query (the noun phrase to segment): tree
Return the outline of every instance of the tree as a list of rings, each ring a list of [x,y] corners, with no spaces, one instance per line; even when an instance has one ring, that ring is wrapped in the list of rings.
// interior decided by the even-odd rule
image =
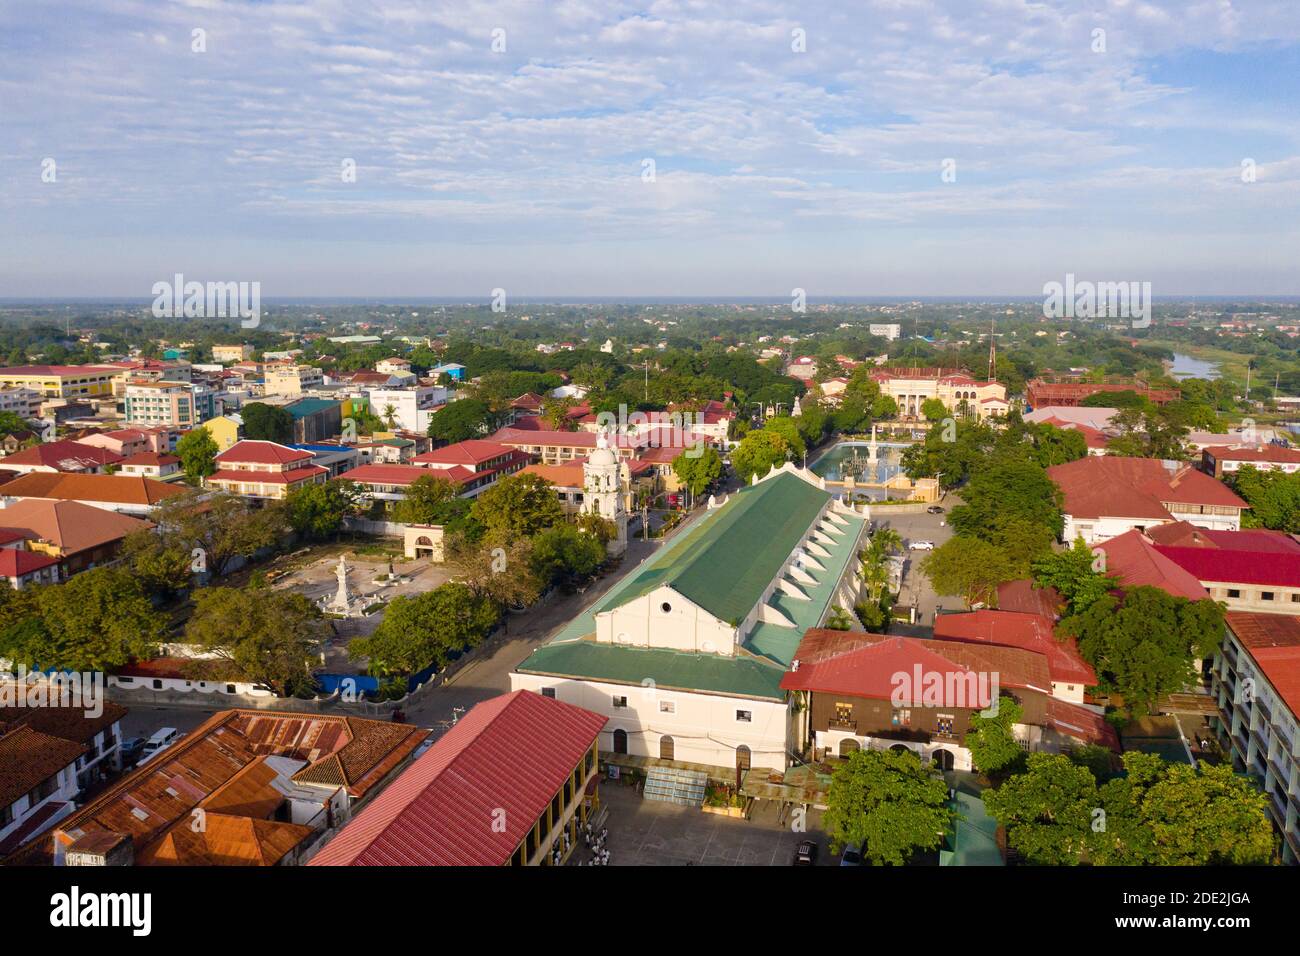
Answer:
[[[481,437],[496,427],[497,417],[485,401],[475,398],[464,398],[449,402],[431,416],[427,433],[430,437],[450,444]]]
[[[165,594],[177,592],[185,588],[191,583],[193,556],[185,546],[173,537],[166,537],[150,527],[129,533],[123,541],[120,556],[134,577],[147,594]]]
[[[930,580],[936,592],[942,595],[960,596],[968,609],[978,604],[990,605],[995,603],[998,585],[1017,577],[1016,572],[1004,551],[997,546],[976,538],[957,535],[929,554],[920,562],[920,569]]]
[[[939,846],[956,815],[948,806],[948,790],[941,776],[921,763],[913,753],[877,750],[859,750],[835,770],[829,790],[823,824],[830,837],[832,852],[838,853],[842,847],[863,845],[864,856],[876,864],[904,865],[916,850],[933,850]]]
[[[519,536],[528,537],[563,520],[563,510],[551,483],[537,475],[522,473],[504,477],[480,494],[472,504],[471,515],[481,524],[494,542],[510,541]]]
[[[193,660],[190,671],[200,679],[248,681],[284,697],[306,692],[313,687],[311,671],[325,629],[321,612],[305,596],[289,591],[248,588],[210,587],[195,591],[195,608],[185,628],[185,640],[214,656]]]
[[[953,508],[950,514],[950,523],[958,535],[976,537],[1000,547],[1010,560],[1017,576],[1027,574],[1032,561],[1048,552],[1062,530],[1061,491],[1036,461],[1014,458],[1008,454],[995,456],[973,473],[962,493],[964,503]]]
[[[241,408],[244,436],[248,440],[262,440],[285,444],[291,443],[293,439],[293,416],[283,408],[262,403],[249,403]]]
[[[0,436],[17,433],[25,431],[30,431],[31,427],[27,421],[12,411],[5,410],[0,412]]]
[[[1114,585],[1113,581],[1097,567],[1104,567],[1104,551],[1099,558],[1079,535],[1070,549],[1060,552],[1052,552],[1033,562],[1031,566],[1034,583],[1041,588],[1054,588],[1066,602],[1070,613],[1077,614],[1086,610],[1094,602],[1108,593]]]
[[[980,712],[973,712],[970,719],[970,726],[965,737],[965,745],[970,750],[973,762],[980,771],[987,775],[1013,771],[1023,764],[1025,754],[1014,734],[1014,726],[1022,721],[1023,711],[1020,705],[1011,697],[1003,695],[998,699],[997,713],[986,717]]]
[[[198,427],[182,435],[176,446],[176,454],[181,460],[183,471],[190,482],[195,484],[215,473],[217,469],[215,459],[219,451],[218,445],[207,428]]]
[[[721,458],[715,448],[709,446],[702,449],[701,454],[695,455],[689,450],[682,453],[673,460],[672,467],[677,479],[691,492],[692,496],[698,496],[722,476]]]
[[[576,430],[576,424],[569,414],[576,404],[572,397],[548,397],[543,401],[540,411],[540,416],[543,423],[549,428],[556,431],[569,431]]]
[[[150,657],[166,632],[166,621],[152,606],[138,581],[123,567],[108,566],[81,572],[63,583],[28,587],[12,596],[0,635],[0,656],[31,668],[59,668],[82,672],[112,670],[138,658]]]
[[[459,486],[448,479],[434,474],[418,478],[408,486],[405,497],[393,504],[392,519],[398,523],[439,525],[447,532],[469,530],[471,503],[459,497]]]
[[[1104,827],[1092,829],[1089,859],[1097,865],[1172,866],[1266,865],[1274,858],[1276,838],[1267,811],[1267,796],[1251,781],[1237,776],[1229,765],[1222,765],[1170,763],[1153,754],[1131,751],[1123,755],[1125,774],[1109,781],[1100,788],[1100,803],[1105,812]]]
[[[1012,776],[995,789],[985,790],[982,796],[987,812],[1006,828],[1009,846],[1034,865],[1077,865],[1086,851],[1095,810],[1100,805],[1096,780],[1088,769],[1074,764],[1063,754],[1031,753],[1026,758],[1026,771]]]
[[[532,540],[530,567],[534,575],[546,586],[557,583],[575,583],[591,577],[606,559],[606,550],[603,542],[596,536],[582,532],[574,525],[562,522],[540,531]]]
[[[802,458],[806,453],[806,444],[795,419],[788,416],[778,416],[767,420],[762,430],[773,432],[781,436],[784,440],[790,451],[792,458],[797,459]]]
[[[1082,432],[1076,429],[1061,429],[1049,423],[1035,423],[1026,427],[1034,449],[1034,456],[1039,465],[1044,468],[1080,459],[1088,455],[1087,441]]]
[[[218,576],[224,576],[236,558],[249,557],[261,550],[275,546],[282,541],[287,525],[283,509],[278,502],[257,509],[238,496],[220,493],[200,499],[196,492],[168,499],[158,508],[156,520],[160,533],[169,546],[181,548],[199,557],[201,568]]]
[[[1208,598],[1194,602],[1150,586],[1139,586],[1127,590],[1122,599],[1110,593],[1092,602],[1086,610],[1063,619],[1060,633],[1077,638],[1080,653],[1097,671],[1100,686],[1120,694],[1128,705],[1144,705],[1152,714],[1160,697],[1182,690],[1194,680],[1192,659],[1212,656],[1222,639],[1224,624],[1222,607]]]
[[[828,629],[844,631],[850,631],[855,616],[840,606],[836,605],[832,607],[824,626]]]
[[[457,582],[448,582],[430,591],[410,596],[400,596],[393,599],[384,611],[384,618],[371,636],[354,639],[349,646],[349,655],[353,660],[368,659],[369,672],[374,676],[408,675],[420,672],[431,665],[442,667],[457,655],[481,642],[498,620],[498,612],[490,600],[475,595],[467,585]]]
[[[476,597],[488,599],[499,608],[523,608],[535,602],[543,591],[543,585],[532,571],[532,542],[526,538],[518,538],[507,545],[487,546],[463,534],[455,534],[443,540],[448,562],[455,566],[458,580],[465,584]]]
[[[1250,510],[1243,512],[1242,521],[1244,526],[1285,531],[1289,533],[1300,533],[1300,473],[1286,474],[1276,471],[1261,471],[1252,465],[1243,465],[1226,480],[1229,486],[1250,505]]]
[[[335,537],[342,528],[343,520],[355,508],[358,497],[357,487],[352,481],[336,480],[324,483],[305,485],[293,490],[285,498],[285,508],[289,524],[296,532],[311,539],[322,540]]]
[[[764,428],[747,433],[733,452],[731,458],[733,467],[740,479],[747,481],[755,474],[761,477],[767,474],[773,465],[779,466],[787,460],[790,454],[790,447],[786,440],[775,431]]]
[[[929,422],[938,422],[950,416],[948,408],[942,401],[936,398],[927,398],[922,402],[921,409],[922,416]]]

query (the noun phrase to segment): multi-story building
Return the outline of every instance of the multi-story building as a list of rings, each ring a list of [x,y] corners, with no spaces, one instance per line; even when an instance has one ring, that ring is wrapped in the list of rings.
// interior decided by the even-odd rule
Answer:
[[[1184,463],[1118,456],[1088,457],[1048,468],[1047,474],[1063,492],[1064,541],[1072,541],[1078,536],[1091,545],[1135,529],[1140,531],[1181,520],[1202,528],[1233,531],[1241,529],[1241,513],[1249,505],[1223,484],[1198,469]]]
[[[35,445],[15,452],[4,458],[4,469],[25,474],[35,472],[54,473],[58,472],[96,474],[102,473],[122,460],[122,456],[116,454],[105,448],[65,439]]]
[[[40,407],[43,400],[42,394],[32,387],[0,387],[0,412],[9,412],[28,420],[36,418],[39,414]]]
[[[269,395],[274,394],[293,396],[300,395],[313,389],[321,388],[325,382],[320,368],[294,364],[269,364],[265,366],[264,381],[265,393]]]
[[[1300,449],[1270,443],[1256,444],[1238,444],[1226,446],[1210,446],[1202,449],[1202,470],[1217,478],[1237,472],[1243,465],[1248,465],[1260,471],[1276,471],[1291,475],[1300,470]]]
[[[1282,838],[1282,860],[1290,865],[1300,862],[1300,706],[1300,619],[1294,616],[1231,611],[1226,614],[1227,631],[1219,654],[1214,659],[1211,676],[1211,691],[1219,708],[1214,727],[1219,743],[1237,771],[1256,777],[1266,795],[1269,813]]]
[[[212,345],[212,353],[214,361],[222,364],[235,363],[251,359],[255,350],[251,345],[242,344],[238,345]]]
[[[160,380],[156,382],[132,381],[125,387],[125,418],[130,424],[150,427],[169,426],[187,430],[212,418],[219,412],[215,391],[205,385]]]
[[[883,368],[872,373],[872,379],[878,383],[882,393],[894,399],[903,418],[920,419],[923,415],[923,405],[928,400],[937,399],[953,414],[974,416],[980,419],[1004,414],[1009,410],[1005,386],[995,381],[979,382],[963,369],[927,367]]]
[[[313,456],[311,452],[294,449],[268,441],[244,439],[216,456],[217,471],[205,479],[205,485],[244,497],[279,500],[285,498],[289,492],[304,485],[323,483],[328,479],[328,469],[311,463]]]
[[[880,337],[892,341],[897,340],[901,335],[901,323],[872,323],[868,325],[868,330],[870,335]]]
[[[417,386],[405,388],[375,388],[367,391],[370,411],[390,427],[423,433],[427,433],[431,417],[448,399],[448,389],[437,386]]]
[[[1140,382],[1114,383],[1090,383],[1074,381],[1063,382],[1049,381],[1039,378],[1026,383],[1027,404],[1034,410],[1042,406],[1077,406],[1086,398],[1099,393],[1135,392],[1158,405],[1163,405],[1181,398],[1181,392],[1177,389],[1151,388]]]
[[[113,396],[113,378],[122,371],[117,368],[87,365],[79,366],[32,365],[4,368],[0,368],[0,387],[20,387],[37,391],[43,398],[52,399],[106,398]]]

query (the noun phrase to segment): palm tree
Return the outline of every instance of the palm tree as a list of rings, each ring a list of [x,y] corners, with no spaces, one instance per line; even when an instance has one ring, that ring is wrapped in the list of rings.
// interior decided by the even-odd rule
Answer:
[[[384,418],[388,427],[391,429],[395,427],[395,416],[396,410],[395,406],[391,404],[387,404],[384,409]]]
[[[867,589],[872,604],[879,603],[883,589],[888,585],[890,577],[889,569],[886,563],[882,561],[864,561],[861,568],[861,575],[863,582]]]

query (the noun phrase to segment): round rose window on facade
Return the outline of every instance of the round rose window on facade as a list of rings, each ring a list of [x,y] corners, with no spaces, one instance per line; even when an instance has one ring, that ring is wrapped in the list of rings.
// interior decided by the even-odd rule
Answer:
[[[665,613],[671,613],[672,608],[669,602],[665,602],[661,604],[661,610]]]

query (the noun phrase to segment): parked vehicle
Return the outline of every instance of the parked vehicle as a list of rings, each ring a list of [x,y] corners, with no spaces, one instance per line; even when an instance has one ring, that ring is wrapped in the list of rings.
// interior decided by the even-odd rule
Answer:
[[[147,762],[155,756],[175,743],[183,735],[174,727],[164,727],[154,733],[144,745],[142,749],[141,763]]]
[[[841,856],[839,865],[842,867],[847,866],[862,866],[862,857],[860,848],[852,846],[846,846]]]
[[[136,762],[141,755],[146,742],[144,738],[140,737],[134,737],[122,742],[120,746],[120,760],[123,767],[129,766]]]
[[[935,549],[935,545],[933,541],[926,540],[912,541],[909,546],[909,550],[914,551],[932,551]]]
[[[818,844],[810,840],[805,840],[800,843],[796,849],[792,863],[795,866],[811,866],[815,864],[818,853]]]
[[[934,515],[943,514],[944,512],[944,507],[937,505],[932,505],[926,509],[928,514]]]

